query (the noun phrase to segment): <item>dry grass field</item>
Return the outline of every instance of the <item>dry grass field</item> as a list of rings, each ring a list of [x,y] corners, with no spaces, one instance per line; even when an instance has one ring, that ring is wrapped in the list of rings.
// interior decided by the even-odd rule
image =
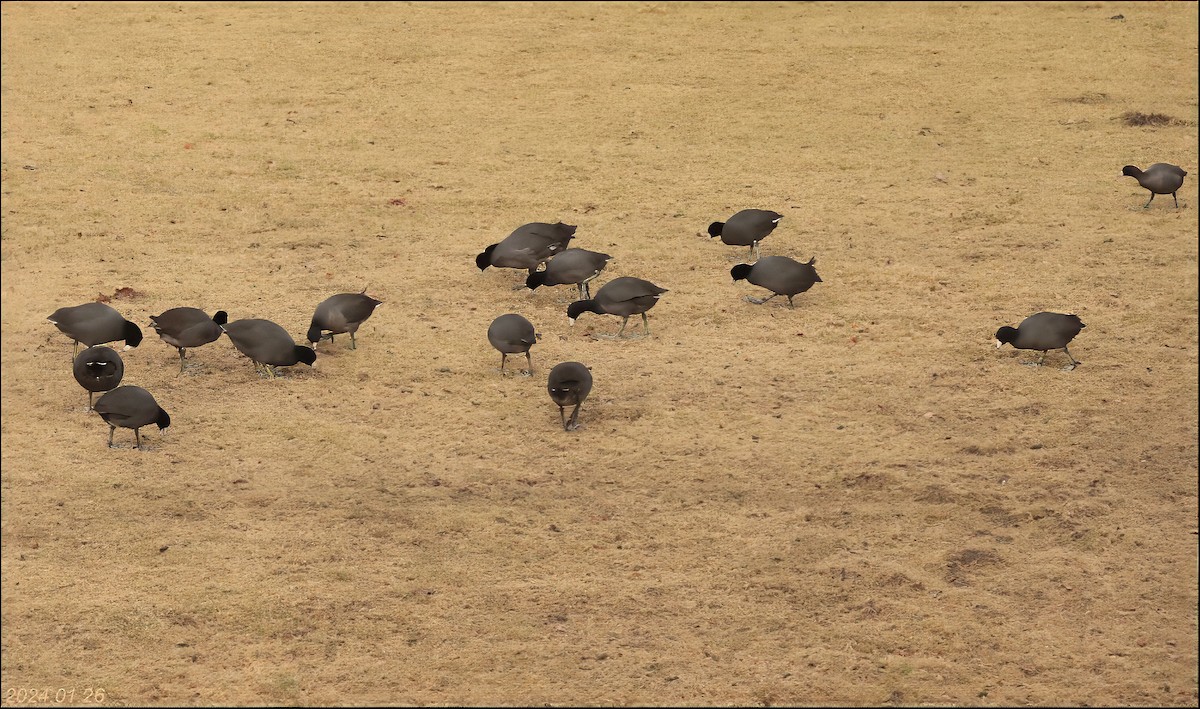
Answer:
[[[3,3],[3,236],[2,682],[5,705],[950,705],[1197,706],[1198,3]],[[616,257],[596,284],[634,275],[670,289],[649,315],[652,335],[613,340],[620,318],[588,314],[568,326],[569,286],[524,290],[522,271],[475,268],[475,255],[525,222],[577,224],[575,245]],[[301,340],[316,304],[333,293],[363,290],[384,301],[356,338],[319,343],[317,362],[262,380],[226,337],[191,352],[187,372],[149,326],[149,316],[183,305],[276,321]],[[173,418],[167,432],[117,429],[115,449],[70,371],[71,341],[45,319],[57,308],[105,298],[147,334],[142,346],[124,353],[126,383],[147,387]],[[707,237],[707,224],[750,206],[785,214],[761,253],[815,260],[822,281],[788,307],[728,274],[748,253]],[[1041,309],[1079,314],[1088,327],[1070,344],[1080,368],[1022,366],[1032,353],[991,346],[993,332]],[[504,376],[484,333],[498,314],[525,315],[539,330],[532,377]],[[566,359],[589,364],[596,383],[575,431],[565,433],[545,388],[548,369]],[[1169,161],[1190,172],[1177,196],[1154,199],[1120,168]]]

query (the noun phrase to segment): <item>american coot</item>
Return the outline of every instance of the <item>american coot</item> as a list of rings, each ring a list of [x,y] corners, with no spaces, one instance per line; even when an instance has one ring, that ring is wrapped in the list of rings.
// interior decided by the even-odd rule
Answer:
[[[749,246],[756,261],[759,255],[759,243],[774,230],[783,215],[773,211],[756,209],[745,209],[736,213],[725,222],[712,222],[708,229],[710,238],[719,236],[724,244],[736,246]]]
[[[580,362],[570,361],[556,364],[549,373],[547,388],[550,396],[560,410],[560,419],[565,430],[570,431],[578,428],[578,417],[581,405],[591,390],[593,381],[591,373],[587,367]],[[574,405],[574,409],[568,422],[565,416],[564,407]]]
[[[530,350],[537,340],[537,334],[534,327],[530,321],[521,315],[512,313],[498,316],[488,328],[487,335],[489,341],[502,355],[501,373],[504,374],[507,355],[512,354],[524,353],[527,359],[528,370],[524,373],[531,376],[533,372]]]
[[[520,226],[500,242],[490,245],[476,257],[476,265],[482,272],[490,266],[528,270],[530,274],[534,273],[539,265],[567,248],[569,241],[573,238],[577,227],[560,222],[553,224],[535,222]]]
[[[333,295],[319,304],[314,313],[306,337],[315,350],[316,343],[326,336],[332,344],[335,334],[349,333],[351,338],[351,349],[356,349],[355,333],[362,323],[369,318],[382,302],[366,295],[364,290],[359,293],[344,293]],[[323,335],[323,331],[329,331],[329,335]]]
[[[73,339],[75,344],[72,359],[78,351],[78,343],[90,346],[102,344],[124,339],[126,350],[138,346],[144,338],[141,329],[134,323],[127,320],[115,309],[103,303],[97,302],[90,302],[81,305],[59,308],[47,318],[61,331]]]
[[[92,410],[93,393],[109,391],[117,387],[122,379],[124,368],[123,361],[119,354],[111,348],[101,345],[87,348],[76,357],[73,364],[73,374],[77,382],[89,392],[88,411]]]
[[[1070,360],[1070,364],[1062,368],[1067,372],[1081,364],[1070,355],[1067,345],[1085,326],[1077,315],[1048,312],[1039,312],[1028,317],[1016,328],[1002,326],[995,332],[995,342],[997,349],[1007,343],[1018,349],[1041,350],[1041,356],[1037,361],[1024,363],[1040,367],[1048,350],[1061,348]]]
[[[192,307],[177,307],[166,310],[162,314],[150,317],[151,324],[163,341],[172,346],[177,348],[180,360],[180,374],[185,370],[185,349],[195,348],[217,340],[223,332],[221,326],[228,322],[228,314],[222,309],[210,318],[204,310]]]
[[[772,291],[772,295],[762,299],[746,296],[747,301],[758,304],[764,303],[777,295],[786,295],[789,306],[794,308],[793,297],[810,289],[815,283],[822,282],[814,267],[815,257],[805,264],[785,256],[769,256],[760,259],[753,264],[738,264],[731,269],[731,276],[735,281],[743,279]]]
[[[140,448],[140,427],[156,423],[161,432],[170,426],[171,420],[167,412],[161,408],[150,393],[143,388],[135,386],[122,386],[108,392],[97,400],[94,409],[110,426],[109,447],[113,447],[113,435],[117,426],[135,430],[135,447]]]
[[[630,315],[640,314],[643,320],[645,336],[650,334],[646,312],[655,305],[662,294],[669,291],[648,281],[632,277],[619,277],[607,283],[598,290],[595,298],[575,301],[566,309],[571,325],[582,312],[623,316],[623,323],[615,337],[622,336]]]
[[[526,286],[532,290],[544,285],[549,286],[568,284],[576,284],[579,290],[579,299],[591,298],[588,283],[601,273],[612,258],[610,255],[579,248],[569,248],[554,256],[548,263],[544,270],[531,272],[526,280]]]
[[[1135,177],[1141,186],[1150,192],[1150,198],[1144,207],[1148,209],[1156,194],[1171,194],[1178,209],[1177,191],[1182,185],[1187,172],[1178,166],[1164,163],[1155,163],[1144,171],[1132,165],[1123,166],[1122,175]]]
[[[297,345],[291,336],[284,328],[271,321],[263,319],[243,319],[227,323],[222,326],[237,350],[252,360],[257,371],[266,376],[274,379],[277,375],[276,368],[303,363],[311,366],[316,360],[316,351],[309,347]]]

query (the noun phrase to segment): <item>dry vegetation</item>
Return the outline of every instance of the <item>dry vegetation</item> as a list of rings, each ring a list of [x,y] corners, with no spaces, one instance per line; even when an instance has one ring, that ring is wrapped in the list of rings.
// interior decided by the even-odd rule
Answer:
[[[850,3],[154,4],[6,2],[3,6],[3,692],[7,704],[31,690],[74,689],[73,704],[98,687],[113,705],[330,704],[695,704],[1197,705],[1197,3]],[[645,339],[603,340],[621,321],[589,314],[567,327],[568,287],[516,291],[517,271],[474,268],[474,255],[524,222],[561,220],[580,226],[575,244],[617,257],[601,280],[636,275],[668,288]],[[362,287],[386,302],[359,333],[357,350],[321,343],[316,365],[263,381],[225,338],[195,351],[186,375],[147,317],[180,304],[275,320],[301,339],[317,302]],[[69,370],[70,342],[44,319],[56,308],[102,297],[148,332],[143,346],[125,353],[126,382],[149,388],[174,419],[166,435],[145,429],[145,452],[122,430],[115,450]],[[728,275],[745,253],[701,236],[707,224],[749,206],[786,215],[762,252],[816,260],[823,282],[787,305],[744,302],[759,290]],[[1078,313],[1088,325],[1070,349],[1084,364],[1073,372],[1020,366],[1029,354],[990,346],[993,331],[1042,309]],[[539,328],[534,378],[501,377],[485,328],[501,312],[521,312]],[[564,433],[544,385],[551,365],[571,358],[591,365],[596,383],[577,432]],[[1189,170],[1176,209],[1119,172],[1161,160]],[[1127,127],[1126,112],[1162,113],[1188,123]]]

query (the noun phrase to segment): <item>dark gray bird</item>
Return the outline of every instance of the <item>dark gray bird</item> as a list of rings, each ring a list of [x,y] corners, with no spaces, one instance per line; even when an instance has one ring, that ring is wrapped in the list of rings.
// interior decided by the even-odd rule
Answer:
[[[96,401],[94,409],[110,426],[109,447],[113,448],[113,435],[117,426],[135,430],[135,447],[141,449],[139,428],[151,424],[156,424],[161,432],[170,426],[171,420],[167,412],[160,407],[152,395],[143,388],[135,386],[120,386],[103,395]]]
[[[278,376],[276,368],[303,363],[311,366],[316,361],[316,352],[310,347],[297,345],[291,336],[284,328],[271,321],[263,319],[244,319],[226,323],[222,327],[237,350],[252,360],[257,371],[270,378]]]
[[[618,277],[601,287],[594,298],[574,301],[567,309],[567,314],[572,326],[577,317],[584,312],[615,315],[623,317],[623,323],[615,337],[621,337],[631,315],[640,314],[643,320],[645,336],[650,334],[646,312],[656,304],[663,293],[669,291],[648,281],[632,277]]]
[[[216,341],[223,332],[221,325],[228,323],[228,314],[222,309],[210,318],[204,310],[192,307],[177,307],[166,310],[162,314],[150,317],[151,324],[162,340],[171,346],[177,348],[180,360],[180,374],[185,370],[185,349],[198,347]]]
[[[73,362],[73,374],[77,382],[89,392],[88,411],[92,410],[93,393],[110,391],[119,385],[123,377],[124,367],[122,358],[114,349],[100,345],[90,347],[80,352]]]
[[[533,372],[530,350],[537,340],[537,334],[533,325],[529,320],[518,314],[505,314],[496,318],[488,328],[487,335],[489,341],[502,355],[501,373],[504,374],[507,355],[512,354],[524,353],[527,359],[528,370],[524,373],[531,376]]]
[[[368,319],[382,302],[366,295],[365,289],[359,293],[342,293],[331,296],[319,304],[314,313],[306,337],[315,350],[316,343],[327,336],[332,344],[334,335],[338,334],[349,333],[351,338],[351,349],[356,349],[355,333],[362,323]],[[329,335],[323,335],[323,331],[328,331]]]
[[[590,298],[590,290],[588,283],[600,274],[612,257],[606,254],[579,248],[569,248],[554,256],[547,264],[544,270],[531,272],[526,280],[526,286],[532,290],[544,285],[549,286],[568,284],[576,284],[579,290],[579,298],[583,299]]]
[[[520,226],[499,243],[490,245],[476,257],[476,265],[482,271],[491,266],[506,268],[526,269],[531,274],[535,272],[539,265],[567,248],[568,243],[574,236],[577,227],[559,222],[554,224],[542,223],[531,223]]]
[[[725,222],[716,221],[711,223],[708,229],[710,238],[719,236],[724,244],[736,246],[749,246],[756,261],[759,255],[759,243],[774,230],[783,215],[773,211],[756,209],[745,209],[736,213]]]
[[[588,395],[592,387],[593,379],[590,370],[582,363],[572,361],[556,364],[549,373],[547,388],[550,396],[560,410],[560,419],[565,430],[570,431],[578,428],[578,417],[581,405]],[[565,418],[564,407],[574,405],[569,421]]]
[[[1072,357],[1067,348],[1068,343],[1086,326],[1077,315],[1048,312],[1039,312],[1028,317],[1016,328],[1002,326],[995,332],[995,342],[997,349],[1007,343],[1018,349],[1041,350],[1041,357],[1035,362],[1024,363],[1040,367],[1048,350],[1062,348],[1071,363],[1062,369],[1069,371],[1081,364]]]
[[[1144,207],[1148,209],[1156,194],[1171,194],[1178,209],[1177,191],[1182,185],[1187,172],[1178,166],[1164,163],[1154,163],[1144,171],[1132,165],[1123,166],[1122,174],[1126,176],[1133,176],[1141,186],[1150,192],[1150,198]]]
[[[788,306],[794,308],[793,297],[810,289],[815,283],[822,282],[814,267],[815,257],[805,264],[785,256],[768,256],[760,259],[753,264],[738,264],[731,269],[731,276],[736,281],[745,279],[752,284],[760,286],[772,291],[772,295],[762,299],[746,296],[746,300],[752,303],[761,304],[778,295],[785,295],[788,299]]]
[[[72,358],[78,353],[78,343],[92,346],[124,339],[126,350],[138,346],[144,338],[141,329],[134,323],[125,319],[117,310],[103,303],[97,302],[91,302],[80,305],[60,308],[46,318],[61,331],[73,339],[74,343]]]

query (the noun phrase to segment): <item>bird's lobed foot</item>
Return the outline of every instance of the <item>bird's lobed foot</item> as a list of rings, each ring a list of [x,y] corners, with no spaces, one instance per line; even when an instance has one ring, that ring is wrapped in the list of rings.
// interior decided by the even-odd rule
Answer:
[[[763,304],[766,300],[752,297],[753,296],[745,296],[745,301],[755,304]]]
[[[1076,362],[1075,364],[1071,364],[1065,365],[1061,368],[1061,371],[1072,371],[1079,365],[1083,362]]]

